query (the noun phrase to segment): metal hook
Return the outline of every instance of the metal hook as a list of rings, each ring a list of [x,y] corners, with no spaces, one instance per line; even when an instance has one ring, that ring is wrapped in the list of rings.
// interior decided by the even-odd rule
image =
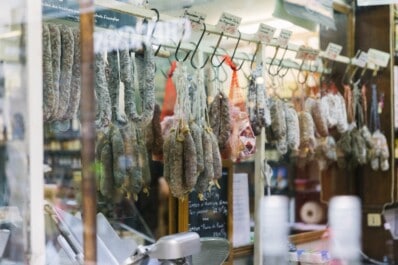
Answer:
[[[192,54],[190,62],[193,68],[196,69],[203,69],[207,63],[210,57],[209,55],[205,61],[202,66],[198,67],[194,64],[194,58],[197,52],[199,46],[203,38],[205,33],[206,33],[206,25],[207,24],[203,23],[203,30],[201,35],[198,41]]]
[[[355,66],[354,70],[352,72],[348,81],[351,83],[349,84],[353,84],[354,82],[354,78],[359,68],[359,66]]]
[[[156,29],[157,23],[158,23],[160,19],[160,14],[159,12],[156,8],[152,8],[150,9],[156,13],[156,17],[155,26],[154,26],[152,31],[151,36],[153,36]]]
[[[253,67],[254,62],[258,51],[260,46],[260,43],[257,43],[256,48],[256,49],[251,60],[250,68],[252,69]]]
[[[302,85],[303,85],[307,82],[308,76],[308,74],[304,74],[303,72],[303,68],[305,60],[306,59],[303,59],[298,70],[297,78],[297,82]],[[304,80],[302,82],[300,78],[302,76],[303,76],[304,76]]]
[[[235,70],[237,71],[241,70],[242,67],[246,60],[243,59],[240,65],[239,66],[238,68],[237,66]]]
[[[352,59],[350,58],[345,70],[345,71],[342,78],[341,83],[343,86],[348,85],[349,85],[349,83],[345,83],[345,80],[348,73],[352,65]],[[358,50],[356,53],[355,58],[359,58],[357,57],[361,54],[361,50]],[[348,80],[349,82],[352,80]],[[354,73],[356,71],[355,69]]]
[[[241,39],[241,33],[238,29],[239,36],[237,42],[235,46],[231,57],[231,61],[233,62],[235,55]]]
[[[226,82],[228,78],[228,75],[224,67],[216,67],[217,69],[217,71],[214,67],[210,68],[214,71],[215,75],[213,79],[210,81],[214,82],[212,81],[218,81],[222,83]],[[225,78],[222,81],[219,77],[219,76],[218,72],[217,72],[219,68],[221,68],[223,72],[223,74]],[[216,59],[220,61],[218,58]],[[224,48],[223,50],[225,51]]]
[[[352,62],[350,58],[349,62],[348,62],[343,75],[341,80],[341,84],[344,86],[349,84],[344,82],[346,81],[345,80],[350,68],[351,68],[352,64]]]
[[[352,83],[354,83],[359,84],[364,76],[368,68],[368,64],[366,64],[364,68],[362,70],[357,80],[354,81],[353,78],[354,77],[353,75],[351,79]]]
[[[366,72],[368,69],[368,64],[366,64],[364,68],[363,68],[361,72],[359,80],[360,79],[361,80],[364,76]]]
[[[221,32],[221,33],[216,45],[210,58],[211,64],[215,67],[219,67],[224,63],[225,59],[221,60],[220,64],[216,65],[213,64],[213,57],[215,56],[216,52],[219,47],[221,40],[224,34],[224,32]]]
[[[331,60],[327,58],[323,58],[325,59],[325,61],[324,63],[321,59],[322,67],[322,72],[321,70],[319,79],[321,83],[324,82],[327,84],[331,81],[332,77],[330,76],[333,74],[333,70],[335,62],[335,60]],[[330,72],[328,69],[330,61],[332,62],[330,66]],[[325,75],[326,74],[329,76],[325,77]],[[329,72],[326,72],[327,71]]]
[[[238,30],[239,35],[238,40],[236,44],[233,52],[231,57],[231,61],[233,62],[235,55],[241,39],[241,32]],[[246,60],[242,60],[242,62],[239,66],[238,68],[237,66],[235,70],[238,71],[241,69],[245,61]]]
[[[247,59],[248,60],[243,59],[242,63],[239,68],[239,69],[236,70],[240,70],[242,68],[243,64],[243,62],[251,60],[249,57],[249,55],[245,53],[242,54],[245,55]],[[242,70],[242,72],[244,76],[246,79],[246,80],[250,80],[251,78],[251,72],[250,74],[246,74],[245,71]],[[252,70],[251,68],[250,70]],[[261,64],[262,66],[262,63]]]
[[[178,57],[178,55],[182,41],[182,39],[185,33],[185,27],[184,27],[181,39],[180,39],[174,54],[176,61],[181,62],[185,62],[189,56],[191,52],[192,51],[188,51],[185,56],[185,57],[181,59],[181,58]]]
[[[162,46],[163,45],[158,45],[158,47],[154,53],[154,56],[157,56]]]
[[[282,67],[278,72],[278,76],[281,78],[285,77],[289,71],[290,69],[291,68],[287,67],[282,66]],[[285,69],[284,70],[286,71],[282,72],[282,74],[280,74],[281,70]]]
[[[279,51],[280,46],[277,46],[273,57],[272,58],[270,64],[268,68],[268,73],[273,76],[274,76],[278,75],[280,71],[285,67],[282,66],[282,62],[286,54],[287,50],[287,48],[284,48],[284,51],[280,60],[278,64],[276,65],[274,65],[274,61],[276,60],[277,55]],[[272,73],[270,69],[274,67],[276,67],[276,71]]]

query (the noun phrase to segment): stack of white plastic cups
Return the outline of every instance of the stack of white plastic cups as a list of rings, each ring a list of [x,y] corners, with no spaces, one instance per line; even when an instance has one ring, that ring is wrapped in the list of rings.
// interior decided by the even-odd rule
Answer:
[[[261,236],[263,256],[263,265],[283,265],[288,264],[288,235],[289,231],[288,214],[288,198],[284,196],[269,196],[263,198],[261,202]]]
[[[330,249],[332,258],[340,260],[342,264],[360,264],[361,242],[361,204],[359,198],[352,196],[337,196],[330,199],[328,219],[330,225],[331,243],[331,249]]]

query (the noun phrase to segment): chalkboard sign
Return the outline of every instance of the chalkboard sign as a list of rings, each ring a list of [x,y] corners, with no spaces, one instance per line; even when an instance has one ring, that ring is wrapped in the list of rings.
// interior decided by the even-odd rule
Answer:
[[[229,238],[229,230],[232,228],[229,219],[232,214],[230,205],[231,191],[230,187],[231,183],[231,178],[233,170],[231,165],[223,164],[222,178],[219,180],[220,188],[212,185],[211,189],[205,192],[205,200],[201,201],[198,198],[198,193],[194,191],[190,193],[188,205],[188,227],[189,231],[196,232],[202,237],[216,237]]]

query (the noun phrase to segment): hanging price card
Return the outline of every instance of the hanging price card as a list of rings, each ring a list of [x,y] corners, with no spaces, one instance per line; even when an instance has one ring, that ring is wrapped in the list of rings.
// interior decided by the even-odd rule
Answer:
[[[340,55],[341,52],[343,47],[334,43],[329,43],[325,52],[325,57],[329,59],[334,60],[336,59],[338,55]]]
[[[390,54],[387,53],[382,51],[370,48],[368,51],[368,62],[371,63],[375,64],[382,67],[387,67],[390,58]]]
[[[262,23],[260,23],[259,28],[257,34],[258,37],[260,41],[266,43],[270,43],[273,37],[276,30],[276,28],[272,27]]]
[[[234,34],[236,33],[241,22],[242,18],[236,16],[225,12],[223,12],[216,26],[217,28],[230,34]]]
[[[362,68],[364,68],[368,62],[368,54],[365,52],[361,51],[358,56],[354,57],[352,61],[353,63],[354,64]]]
[[[312,48],[304,46],[300,46],[299,50],[298,50],[296,55],[296,59],[306,60],[310,60],[313,61],[317,59],[319,54],[319,50],[316,50]]]
[[[292,31],[284,29],[282,29],[278,38],[277,41],[278,46],[282,47],[284,48],[288,46],[288,42],[292,34]]]
[[[203,26],[201,25],[203,24],[205,20],[207,15],[203,13],[188,9],[186,9],[184,13],[184,17],[190,20],[192,27],[194,30],[202,29]]]

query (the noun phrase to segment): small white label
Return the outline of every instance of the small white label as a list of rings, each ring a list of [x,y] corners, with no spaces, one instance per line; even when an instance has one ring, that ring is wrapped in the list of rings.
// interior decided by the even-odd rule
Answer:
[[[225,12],[223,12],[216,26],[220,30],[230,34],[234,34],[236,33],[241,22],[242,18],[236,16]]]
[[[358,56],[354,57],[352,61],[353,63],[354,64],[362,68],[364,68],[368,62],[368,54],[365,52],[361,51]]]
[[[313,61],[317,59],[319,54],[319,50],[316,50],[310,47],[304,46],[300,46],[299,50],[298,50],[296,55],[296,59],[306,60],[310,60]]]
[[[279,46],[283,48],[287,47],[288,45],[289,40],[292,34],[292,31],[284,29],[282,29],[278,38],[277,42],[278,46]]]
[[[258,37],[260,41],[266,43],[270,43],[273,38],[274,34],[275,34],[276,28],[272,27],[262,23],[260,23],[259,28],[257,34]]]
[[[373,6],[384,5],[395,4],[397,3],[396,0],[357,0],[357,6]]]
[[[184,17],[185,17],[191,21],[192,29],[196,30],[201,29],[202,29],[203,26],[201,25],[203,24],[205,20],[207,15],[203,13],[188,9],[186,9],[184,13]]]
[[[368,51],[368,62],[371,63],[375,64],[382,67],[387,67],[390,58],[390,54],[382,51],[370,48]]]
[[[329,43],[325,52],[325,57],[329,59],[334,60],[339,56],[341,52],[343,47],[334,43]]]

